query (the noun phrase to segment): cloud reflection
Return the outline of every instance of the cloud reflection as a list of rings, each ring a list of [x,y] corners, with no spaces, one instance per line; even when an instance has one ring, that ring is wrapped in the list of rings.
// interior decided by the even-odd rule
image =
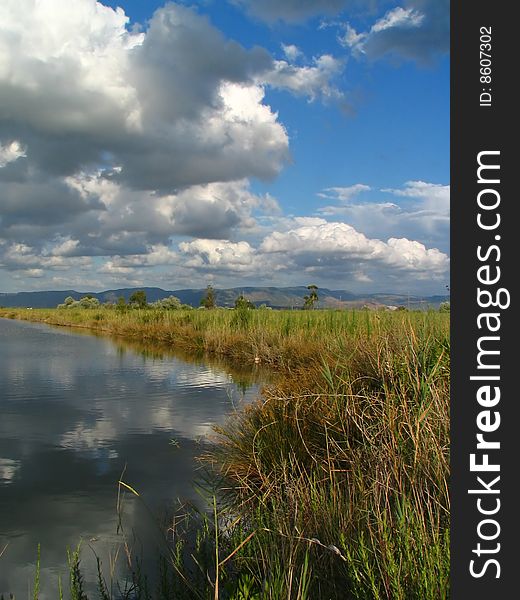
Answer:
[[[42,546],[42,586],[52,594],[59,572],[65,576],[66,547],[74,548],[80,539],[85,539],[84,561],[87,572],[94,576],[93,556],[86,546],[90,543],[108,565],[108,550],[121,541],[116,534],[117,519],[116,506],[118,481],[124,471],[124,480],[139,491],[145,504],[158,516],[178,498],[197,500],[192,484],[196,472],[195,455],[201,452],[200,438],[210,435],[213,425],[223,421],[237,403],[254,399],[259,389],[255,384],[247,390],[233,383],[233,377],[221,367],[204,362],[192,363],[158,353],[147,354],[100,337],[80,335],[39,325],[0,320],[0,411],[0,547],[10,543],[1,560],[0,593],[24,594],[34,575],[33,567],[38,543]],[[142,543],[156,544],[157,540],[146,539],[150,531],[158,531],[141,501],[127,493],[124,519],[127,531],[136,530]],[[240,379],[247,379],[247,374],[241,372]]]

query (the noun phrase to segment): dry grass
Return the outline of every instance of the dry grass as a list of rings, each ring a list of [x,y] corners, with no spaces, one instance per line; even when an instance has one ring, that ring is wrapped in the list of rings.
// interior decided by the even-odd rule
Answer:
[[[249,528],[260,531],[252,569],[259,578],[280,564],[300,570],[310,550],[313,598],[440,599],[448,596],[449,584],[449,343],[447,332],[434,334],[404,321],[388,330],[375,329],[368,335],[360,336],[347,355],[338,355],[335,366],[323,365],[321,376],[314,372],[311,385],[291,382],[266,392],[264,399],[233,418],[220,431],[220,443],[207,459],[219,470],[228,485],[228,501],[249,522]]]

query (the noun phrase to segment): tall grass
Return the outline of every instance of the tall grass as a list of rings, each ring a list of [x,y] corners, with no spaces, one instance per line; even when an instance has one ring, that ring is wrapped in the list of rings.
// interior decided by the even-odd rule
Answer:
[[[234,416],[220,431],[220,443],[206,459],[224,476],[228,506],[242,515],[256,532],[252,559],[243,558],[258,582],[283,565],[284,572],[300,570],[309,558],[312,574],[310,598],[438,599],[448,597],[449,578],[449,343],[447,332],[434,334],[430,327],[418,328],[404,322],[401,327],[382,331],[381,325],[357,340],[347,355],[339,355],[335,365],[325,364],[320,373],[314,372],[312,385],[291,383],[266,391],[264,399]],[[287,584],[281,597],[297,598]]]
[[[238,362],[257,362],[288,371],[307,366],[323,357],[327,359],[339,356],[347,357],[360,339],[391,335],[410,325],[420,335],[445,331],[449,320],[449,315],[436,312],[408,312],[321,310],[308,311],[272,310],[182,310],[136,309],[121,312],[113,308],[104,307],[96,310],[76,309],[0,309],[0,317],[14,318],[89,329],[105,333],[168,346],[191,352],[202,352],[222,356]]]

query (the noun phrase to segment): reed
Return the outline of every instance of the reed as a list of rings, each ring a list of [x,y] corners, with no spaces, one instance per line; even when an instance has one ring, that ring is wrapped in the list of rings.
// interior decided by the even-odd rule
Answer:
[[[319,363],[323,357],[328,359],[346,355],[365,338],[397,336],[410,325],[420,335],[431,333],[435,335],[446,330],[449,323],[449,313],[429,312],[337,310],[315,310],[303,311],[279,310],[182,310],[136,309],[121,311],[108,306],[97,309],[0,309],[0,317],[42,322],[54,325],[84,328],[107,334],[166,346],[189,352],[202,352],[224,357],[236,362],[247,363],[257,362],[288,371]]]
[[[373,331],[345,356],[339,357],[335,366],[323,365],[320,378],[316,372],[312,385],[290,383],[266,390],[263,399],[232,418],[220,431],[220,442],[205,459],[224,477],[228,506],[244,517],[250,529],[263,533],[255,536],[256,552],[252,560],[243,559],[259,581],[280,564],[301,568],[309,558],[312,569],[311,598],[437,599],[449,597],[449,340],[446,334],[434,336],[428,329],[419,330],[410,324],[401,330]],[[281,597],[293,597],[287,586]]]

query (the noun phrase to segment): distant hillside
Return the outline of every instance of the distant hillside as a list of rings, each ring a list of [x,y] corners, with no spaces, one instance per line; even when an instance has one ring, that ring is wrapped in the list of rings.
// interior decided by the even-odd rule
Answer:
[[[0,307],[22,307],[45,308],[55,307],[68,296],[78,299],[88,294],[96,298],[102,303],[108,302],[115,303],[121,295],[127,301],[135,290],[145,290],[148,302],[153,302],[171,295],[178,297],[182,303],[198,307],[205,293],[205,289],[186,289],[169,291],[154,287],[145,287],[141,288],[127,288],[108,290],[101,292],[78,292],[73,290],[6,293],[0,293]],[[371,308],[387,306],[404,306],[411,309],[426,308],[438,308],[440,304],[450,298],[445,295],[427,296],[423,297],[393,294],[379,294],[359,295],[343,290],[330,290],[322,287],[318,291],[320,308],[360,308],[365,305]],[[217,306],[232,307],[237,296],[242,293],[257,306],[264,304],[273,308],[302,308],[303,298],[309,291],[303,286],[281,288],[275,287],[248,287],[221,289],[216,289]]]

